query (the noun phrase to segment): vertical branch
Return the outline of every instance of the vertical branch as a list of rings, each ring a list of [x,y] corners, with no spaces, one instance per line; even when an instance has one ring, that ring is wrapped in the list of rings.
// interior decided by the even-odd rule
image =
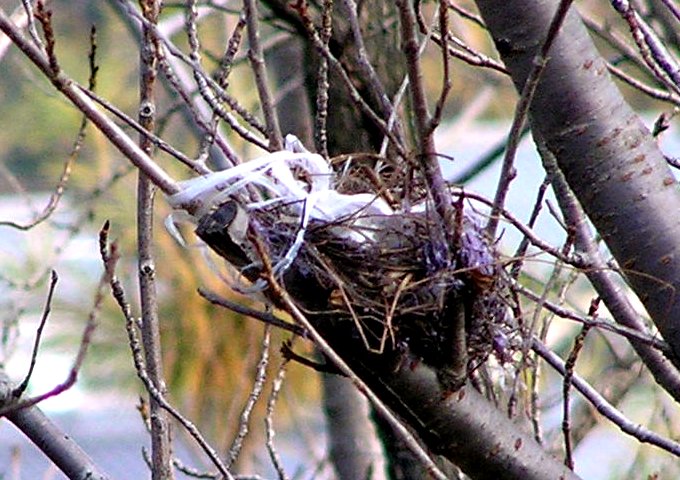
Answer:
[[[391,103],[384,86],[375,69],[368,57],[367,49],[364,40],[359,17],[359,12],[360,8],[354,0],[342,0],[340,14],[347,15],[347,20],[349,24],[348,42],[352,42],[356,51],[353,60],[353,65],[365,85],[368,94],[380,115],[384,118],[389,118],[393,109]]]
[[[431,128],[431,119],[427,104],[419,55],[420,51],[416,35],[416,18],[411,1],[399,0],[395,3],[399,11],[402,34],[403,49],[407,64],[409,84],[413,101],[413,107],[418,139],[418,145],[420,165],[434,203],[435,208],[442,221],[442,228],[447,241],[450,245],[454,245],[455,231],[454,212],[451,197],[439,167],[434,139],[434,132]]]
[[[226,50],[220,61],[219,67],[215,73],[215,78],[218,84],[226,94],[228,83],[228,79],[231,72],[234,58],[241,43],[243,31],[245,27],[245,16],[241,14],[228,41]],[[201,144],[201,152],[198,156],[207,158],[211,147],[219,137],[219,122],[220,116],[218,112],[214,111],[211,116],[209,129],[204,135]],[[234,164],[237,164],[238,158],[234,157]],[[196,81],[200,88],[201,82]]]
[[[440,38],[439,44],[441,48],[443,71],[442,88],[435,107],[435,111],[428,127],[429,131],[434,132],[441,120],[446,100],[452,87],[450,75],[449,48],[448,49],[449,39],[448,4],[444,0],[440,0],[439,5],[439,16]]]
[[[328,142],[327,125],[329,89],[328,71],[329,73],[328,61],[324,56],[320,56],[317,78],[316,110],[315,125],[315,140],[317,152],[325,158],[328,158]],[[320,38],[323,44],[327,49],[332,33],[332,22],[333,0],[326,0],[324,4],[322,18],[322,28]]]
[[[451,264],[454,260],[453,250],[458,251],[459,236],[460,228],[456,221],[456,210],[453,205],[451,195],[442,175],[439,165],[434,140],[434,122],[428,109],[420,61],[420,49],[418,44],[416,30],[417,20],[411,2],[407,0],[398,0],[396,4],[399,11],[404,55],[406,60],[409,82],[413,103],[413,110],[417,131],[420,167],[433,202],[434,208],[440,220],[432,232],[436,242],[444,242],[444,263]],[[467,370],[467,341],[465,323],[466,313],[464,308],[457,308],[450,329],[451,342],[449,347],[450,357],[447,368],[441,370],[438,374],[446,389],[452,391],[458,390],[465,382]],[[458,211],[462,213],[462,200]]]
[[[231,445],[225,463],[228,469],[235,463],[243,447],[243,444],[249,431],[249,425],[252,413],[256,404],[260,397],[267,379],[267,368],[269,364],[272,325],[266,324],[262,344],[262,350],[259,362],[257,368],[255,381],[246,403],[241,413],[238,432]]]
[[[590,328],[588,325],[584,325],[581,331],[577,336],[574,342],[574,345],[565,364],[565,373],[563,383],[563,415],[562,428],[565,446],[565,464],[569,469],[574,470],[574,465],[572,451],[570,416],[570,401],[571,383],[574,373],[574,369],[578,356],[584,345],[585,339]]]
[[[153,202],[155,187],[146,176],[140,172],[138,182],[137,217],[138,243],[138,259],[142,321],[141,327],[146,364],[150,379],[156,389],[164,394],[165,388],[163,377],[154,261],[153,254]],[[155,90],[158,64],[157,43],[152,31],[144,25],[140,50],[140,93],[139,122],[149,132],[153,131],[155,126]],[[171,443],[169,420],[158,401],[150,395],[152,455],[152,480],[163,480],[173,478]],[[142,0],[140,3],[144,16],[151,22],[156,24],[160,10],[160,2],[153,0]],[[149,138],[142,135],[139,143],[141,149],[150,157],[154,148]]]
[[[284,361],[279,368],[277,375],[274,379],[270,396],[267,403],[265,420],[266,446],[271,460],[280,480],[289,480],[290,477],[286,474],[282,461],[274,445],[274,438],[275,434],[273,418],[274,410],[286,373],[287,361]]]
[[[26,17],[26,23],[28,31],[32,39],[36,46],[42,50],[44,50],[44,45],[38,34],[35,24],[35,17],[33,11],[33,7],[32,3],[28,0],[22,0],[23,5]],[[48,2],[42,1],[43,5]]]
[[[269,142],[269,148],[272,152],[283,148],[283,142],[274,104],[273,97],[269,88],[266,69],[263,52],[260,42],[259,24],[258,19],[258,13],[255,0],[244,0],[244,8],[247,25],[249,45],[248,55],[255,78],[256,84],[267,129],[267,135]]]

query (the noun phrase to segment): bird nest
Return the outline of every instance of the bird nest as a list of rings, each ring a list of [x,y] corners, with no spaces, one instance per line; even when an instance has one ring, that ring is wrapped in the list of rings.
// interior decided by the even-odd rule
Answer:
[[[197,222],[197,235],[254,283],[254,290],[267,290],[261,275],[263,264],[251,241],[254,235],[265,245],[276,277],[326,336],[341,337],[372,352],[408,353],[441,371],[463,353],[468,374],[493,355],[502,363],[509,361],[519,344],[517,328],[509,312],[509,284],[495,248],[475,221],[460,212],[454,246],[447,243],[442,234],[441,222],[428,201],[416,202],[409,210],[393,208],[378,192],[346,193],[336,190],[348,179],[338,178],[322,158],[306,151],[292,139],[288,139],[288,150],[274,153],[231,169],[187,182],[182,192],[169,199],[175,208],[190,211]],[[458,341],[463,328],[463,343]]]

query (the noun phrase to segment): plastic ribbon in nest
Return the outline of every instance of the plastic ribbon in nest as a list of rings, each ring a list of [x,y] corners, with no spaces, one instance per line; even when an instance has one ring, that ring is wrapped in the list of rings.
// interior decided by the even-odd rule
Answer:
[[[274,266],[274,273],[279,276],[293,263],[302,245],[306,231],[311,221],[317,221],[327,224],[343,224],[342,231],[337,232],[359,242],[372,238],[375,230],[371,224],[378,217],[392,216],[395,212],[384,200],[373,194],[363,193],[350,195],[337,192],[333,187],[334,172],[322,156],[307,151],[295,136],[289,134],[285,140],[285,149],[268,154],[225,170],[194,178],[180,183],[181,191],[167,198],[175,212],[166,219],[166,228],[183,245],[184,241],[174,222],[185,220],[195,223],[214,208],[231,199],[247,212],[262,211],[277,208],[287,215],[295,217],[299,226],[294,241],[287,252]],[[256,188],[259,198],[254,199],[249,195],[248,188]]]

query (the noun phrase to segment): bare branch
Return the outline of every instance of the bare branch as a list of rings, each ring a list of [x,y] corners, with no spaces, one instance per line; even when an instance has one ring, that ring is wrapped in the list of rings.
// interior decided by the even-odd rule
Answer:
[[[0,406],[5,410],[10,405],[10,410],[6,415],[8,420],[12,423],[24,434],[69,478],[77,478],[81,479],[88,478],[95,480],[108,480],[109,478],[78,445],[72,438],[57,426],[35,405],[16,409],[11,408],[11,402],[7,405],[7,399],[11,397],[11,382],[4,372],[0,369]]]
[[[565,365],[565,372],[563,382],[563,412],[562,429],[564,438],[565,450],[565,465],[573,471],[574,465],[572,454],[572,449],[570,415],[570,411],[571,407],[570,402],[571,382],[574,375],[574,368],[579,354],[583,348],[586,336],[590,328],[588,325],[584,325],[574,341],[574,344]],[[590,316],[595,316],[591,312]]]
[[[279,318],[267,311],[263,312],[259,311],[229,300],[205,289],[199,287],[198,293],[207,300],[213,304],[223,307],[241,315],[245,315],[270,325],[293,333],[304,338],[307,337],[305,330],[299,326]]]
[[[571,379],[572,384],[597,410],[601,414],[608,419],[622,431],[627,434],[632,436],[642,443],[648,443],[669,452],[676,456],[680,456],[680,444],[669,439],[663,437],[628,419],[591,386],[579,376],[574,374]],[[566,368],[564,363],[561,359],[538,340],[534,340],[532,344],[532,349],[554,369],[564,376],[566,373]]]
[[[281,150],[283,147],[283,142],[272,95],[270,91],[264,57],[259,38],[260,34],[259,29],[258,12],[255,0],[244,0],[244,8],[247,25],[249,44],[249,58],[253,71],[262,109],[267,127],[267,137],[269,141],[269,151]]]
[[[269,352],[271,340],[271,325],[265,325],[264,334],[262,341],[262,350],[256,371],[255,381],[252,388],[247,401],[241,413],[238,432],[232,443],[227,456],[226,465],[228,469],[236,462],[243,446],[243,442],[248,434],[251,415],[254,408],[262,393],[266,379],[266,374],[269,363]]]
[[[651,28],[641,16],[637,12],[634,7],[630,2],[621,0],[612,0],[611,4],[628,24],[634,40],[642,57],[650,71],[665,85],[676,93],[680,93],[680,68],[675,60],[670,54]]]
[[[52,63],[35,46],[25,39],[18,29],[7,16],[4,11],[0,9],[0,28],[13,42],[43,73],[61,93],[65,95],[80,111],[84,113],[101,132],[138,168],[146,174],[166,195],[179,192],[179,187],[171,177],[149,158],[123,130],[98,110],[96,106],[85,93],[85,89],[60,71],[54,72]]]
[[[142,313],[141,322],[141,330],[144,348],[146,369],[150,381],[161,394],[165,395],[165,382],[163,373],[160,334],[153,248],[153,213],[155,186],[141,171],[138,178],[137,195],[137,231],[138,271],[140,299]],[[150,132],[155,131],[156,107],[155,95],[159,45],[152,32],[147,28],[143,27],[140,49],[140,76],[139,121],[144,130]],[[150,413],[152,456],[152,479],[157,480],[171,480],[174,476],[172,465],[171,429],[167,413],[162,410],[162,406],[150,395]],[[155,25],[160,14],[161,2],[156,0],[147,0],[140,2],[145,18]],[[153,145],[148,136],[141,135],[139,143],[144,152],[151,157],[153,153]]]
[[[440,46],[442,56],[443,74],[441,91],[435,106],[435,111],[431,119],[428,128],[432,133],[436,129],[441,121],[445,103],[452,87],[449,57],[448,43],[450,34],[449,29],[448,9],[444,0],[440,0],[439,5],[439,26],[441,39]]]
[[[416,19],[411,2],[399,0],[396,4],[399,11],[402,33],[402,46],[407,63],[408,73],[418,137],[419,163],[433,201],[434,207],[441,221],[439,233],[450,247],[456,245],[457,228],[454,221],[455,215],[451,197],[440,170],[437,153],[434,141],[433,132],[430,128],[432,120],[429,113],[424,88],[415,28]],[[447,248],[447,260],[451,261],[450,252]]]
[[[591,233],[582,208],[568,184],[552,153],[539,143],[539,149],[544,167],[551,177],[555,194],[569,228],[573,230],[576,247],[590,259],[591,267],[584,270],[584,272],[617,322],[635,331],[643,332],[647,330],[644,323],[614,277],[600,253]],[[672,358],[672,350],[664,341],[664,348],[657,346],[650,348],[649,343],[628,337],[633,347],[650,370],[657,381],[676,399],[680,399],[680,373],[668,358]]]
[[[12,393],[15,398],[19,398],[25,391],[32,375],[37,359],[38,352],[42,337],[42,333],[45,325],[50,314],[53,296],[58,279],[58,276],[55,270],[52,270],[48,292],[43,312],[36,334],[29,369],[23,381],[16,388]]]
[[[315,122],[315,141],[317,152],[325,158],[328,158],[328,135],[326,122],[328,113],[328,93],[329,89],[328,70],[328,58],[322,57],[319,62],[317,74],[316,111]],[[325,0],[323,5],[322,18],[322,28],[320,38],[324,48],[328,49],[329,43],[332,36],[332,24],[333,0]]]
[[[267,406],[267,410],[265,418],[266,434],[266,444],[268,453],[280,480],[289,480],[289,476],[286,474],[279,455],[273,443],[275,434],[273,418],[274,410],[278,397],[286,372],[287,361],[284,361],[281,365],[274,380]]]
[[[486,228],[490,238],[495,238],[498,222],[498,210],[503,207],[510,184],[516,175],[514,162],[522,131],[539,81],[549,59],[548,55],[553,44],[565,19],[573,0],[561,0],[539,51],[534,59],[532,68],[522,88],[519,101],[518,101],[509,135],[507,148],[503,163],[490,218]]]

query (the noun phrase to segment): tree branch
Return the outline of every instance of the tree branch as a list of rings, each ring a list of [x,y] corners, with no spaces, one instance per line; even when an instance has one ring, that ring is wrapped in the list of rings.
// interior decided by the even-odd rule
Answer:
[[[155,266],[153,250],[153,211],[155,187],[143,172],[139,172],[137,195],[137,228],[138,272],[140,298],[142,315],[141,320],[141,330],[143,341],[146,367],[150,381],[161,394],[165,395],[165,382],[163,375],[158,307],[155,277]],[[155,130],[156,110],[155,94],[158,65],[158,42],[151,30],[143,25],[140,49],[140,82],[139,123],[145,130],[151,132]],[[168,415],[153,395],[149,394],[151,437],[152,480],[170,480],[174,478],[170,424]],[[160,2],[153,0],[147,0],[140,3],[145,17],[152,23],[157,23],[161,7]],[[152,157],[154,145],[146,135],[140,135],[140,146],[148,156]]]
[[[49,59],[24,37],[20,31],[11,21],[4,11],[0,8],[0,28],[37,68],[41,70],[54,86],[76,106],[134,165],[142,171],[165,193],[169,195],[179,192],[180,188],[171,177],[148,157],[128,135],[109,118],[101,112],[85,92],[87,90],[61,71],[54,71]]]
[[[680,205],[680,190],[654,139],[625,101],[610,79],[607,68],[575,12],[570,11],[551,50],[551,57],[544,71],[530,110],[534,133],[555,156],[569,184],[605,241],[658,328],[675,353],[673,361],[679,365],[680,343],[680,291],[680,216],[668,214],[668,207]],[[500,0],[478,0],[477,4],[518,89],[522,87],[533,66],[538,39],[543,38],[557,2],[546,0],[523,0],[510,3]],[[533,14],[518,16],[517,10]]]
[[[34,443],[68,478],[78,479],[108,480],[108,476],[104,474],[88,455],[82,450],[72,438],[56,426],[36,405],[28,407],[13,409],[5,416],[12,423]],[[11,402],[7,403],[12,397],[13,386],[4,371],[0,370],[0,408],[11,407]]]

